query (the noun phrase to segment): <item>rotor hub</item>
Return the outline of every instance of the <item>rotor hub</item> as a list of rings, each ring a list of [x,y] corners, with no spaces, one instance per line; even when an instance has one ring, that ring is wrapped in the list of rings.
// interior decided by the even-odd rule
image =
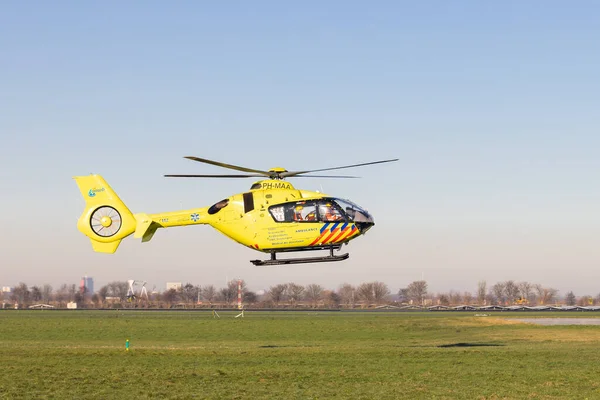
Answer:
[[[268,170],[271,179],[284,179],[281,175],[282,173],[289,172],[284,168],[280,167],[276,167]]]
[[[112,219],[108,216],[103,216],[100,221],[101,225],[106,228],[107,228],[112,225]]]

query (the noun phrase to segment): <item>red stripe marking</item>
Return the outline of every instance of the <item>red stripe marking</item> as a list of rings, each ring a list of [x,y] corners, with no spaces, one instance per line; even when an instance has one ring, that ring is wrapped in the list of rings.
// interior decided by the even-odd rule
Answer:
[[[330,235],[324,240],[323,239],[322,244],[324,244],[328,243],[331,238],[339,231],[339,228],[336,228],[336,229],[332,231]]]
[[[343,235],[335,240],[334,243],[342,242],[343,241],[350,235],[351,231],[352,230],[349,230],[345,232],[344,235]]]
[[[357,229],[356,226],[353,226],[351,230],[348,231],[346,235],[337,240],[337,242],[340,242],[347,239],[351,236],[352,236],[354,232],[356,232]]]
[[[333,243],[337,242],[340,237],[346,233],[348,233],[351,229],[351,228],[347,226],[344,230],[340,231],[340,232],[332,241]]]
[[[320,241],[321,238],[325,236],[328,232],[328,230],[325,230],[322,234],[317,237],[309,246],[315,245],[316,243]]]

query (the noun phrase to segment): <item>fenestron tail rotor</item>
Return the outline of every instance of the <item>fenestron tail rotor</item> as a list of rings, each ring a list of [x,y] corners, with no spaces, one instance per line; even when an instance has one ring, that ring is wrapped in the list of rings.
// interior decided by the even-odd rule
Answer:
[[[163,175],[167,177],[202,178],[237,178],[260,177],[264,177],[276,180],[281,180],[290,177],[334,178],[359,178],[355,176],[333,175],[306,175],[315,172],[327,171],[350,168],[398,161],[398,159],[391,159],[357,164],[335,167],[311,170],[293,171],[288,171],[283,168],[277,167],[266,171],[248,168],[192,156],[186,156],[184,158],[203,163],[249,173],[247,174],[175,174]]]
[[[90,217],[90,226],[93,232],[99,236],[104,237],[109,237],[115,235],[120,230],[122,222],[121,216],[117,210],[110,206],[102,206],[95,210]]]

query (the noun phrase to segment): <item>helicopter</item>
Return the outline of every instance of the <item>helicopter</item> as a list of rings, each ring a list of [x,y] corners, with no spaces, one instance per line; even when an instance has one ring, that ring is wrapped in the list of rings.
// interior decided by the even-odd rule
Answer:
[[[357,178],[356,176],[338,175],[309,175],[310,173],[327,171],[393,162],[399,159],[392,159],[314,170],[288,171],[280,166],[266,171],[238,166],[192,156],[185,156],[189,160],[243,172],[244,174],[170,174],[163,176],[171,178],[241,178],[258,177],[263,179],[253,183],[248,191],[225,198],[208,207],[154,214],[140,213],[133,214],[101,175],[73,176],[85,201],[85,208],[77,223],[78,230],[90,238],[94,252],[115,253],[122,239],[132,234],[143,242],[149,242],[159,228],[207,224],[239,243],[251,249],[270,254],[270,259],[250,260],[254,265],[263,266],[340,261],[349,258],[349,253],[338,255],[333,251],[339,251],[343,245],[364,234],[374,225],[373,217],[368,211],[351,201],[323,194],[319,192],[297,189],[284,179],[292,177],[335,178]],[[318,250],[330,251],[328,255],[312,257],[277,258],[277,254],[284,253],[314,251]]]

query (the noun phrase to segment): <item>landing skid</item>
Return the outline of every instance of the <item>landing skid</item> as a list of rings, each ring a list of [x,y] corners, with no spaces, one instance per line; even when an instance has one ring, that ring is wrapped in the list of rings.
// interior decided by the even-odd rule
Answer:
[[[337,261],[341,261],[349,258],[349,254],[347,253],[340,255],[334,255],[333,253],[334,249],[339,250],[339,247],[329,247],[330,254],[329,256],[297,258],[279,259],[276,258],[277,251],[271,251],[271,260],[251,260],[251,264],[252,263],[257,266],[266,266],[281,265],[292,264],[311,263],[332,262]]]

